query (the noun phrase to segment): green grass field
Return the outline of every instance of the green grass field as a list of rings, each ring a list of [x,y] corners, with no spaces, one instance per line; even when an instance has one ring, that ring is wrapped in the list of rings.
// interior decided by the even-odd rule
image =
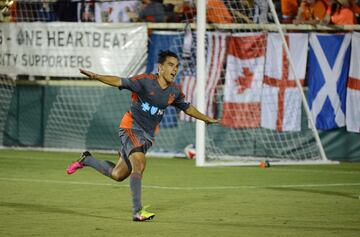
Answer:
[[[151,204],[151,210],[157,214],[154,220],[144,223],[131,222],[131,199],[128,182],[118,183],[100,175],[90,168],[85,168],[70,176],[66,174],[65,170],[70,161],[78,158],[79,154],[67,153],[0,150],[0,236],[50,236],[169,236],[173,237],[184,236],[293,236],[353,236],[360,237],[360,163],[352,164],[305,166],[276,166],[265,169],[254,167],[229,167],[197,168],[193,161],[182,159],[171,159],[149,158],[143,181],[143,204]],[[98,158],[116,160],[114,155],[94,154]]]

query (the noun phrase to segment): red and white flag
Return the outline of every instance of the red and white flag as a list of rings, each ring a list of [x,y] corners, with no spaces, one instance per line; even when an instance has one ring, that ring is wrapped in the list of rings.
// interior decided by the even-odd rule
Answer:
[[[224,92],[224,101],[221,122],[223,126],[234,128],[253,128],[260,127],[260,110],[261,92],[264,73],[265,48],[266,44],[266,35],[262,33],[243,33],[239,34],[235,34],[230,37],[228,50]]]
[[[301,109],[302,101],[300,91],[296,85],[295,78],[297,77],[303,84],[305,76],[307,59],[308,45],[308,34],[288,34],[285,36],[295,68],[295,75],[289,64],[283,44],[283,42],[279,34],[275,33],[269,33],[267,40],[267,48],[265,70],[264,82],[261,99],[261,126],[267,128],[279,131],[301,131]]]
[[[347,87],[346,110],[346,123],[347,131],[360,133],[360,108],[359,104],[360,100],[360,33],[353,32],[352,37],[352,42],[351,59],[350,64],[349,75]]]
[[[226,53],[226,40],[229,35],[228,33],[212,32],[207,32],[206,35],[207,44],[206,59],[206,81],[205,96],[206,109],[205,114],[211,117],[215,117],[216,105],[216,87],[221,77],[221,75],[224,65]],[[196,106],[196,64],[193,62],[188,62],[187,61],[188,65],[184,65],[184,77],[182,83],[182,90],[186,96],[185,100]],[[180,114],[180,119],[188,121],[196,121],[182,112]],[[196,59],[192,56],[192,60]],[[194,49],[196,47],[191,47]]]

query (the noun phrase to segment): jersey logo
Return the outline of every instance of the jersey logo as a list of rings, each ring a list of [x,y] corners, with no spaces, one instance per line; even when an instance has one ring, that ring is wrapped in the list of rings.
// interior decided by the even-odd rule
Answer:
[[[163,110],[158,108],[159,107],[154,106],[150,106],[150,104],[146,102],[143,102],[141,105],[141,107],[142,111],[147,112],[148,112],[152,115],[158,114],[156,115],[161,115],[163,114]]]
[[[150,110],[150,112],[153,116],[158,110],[158,108],[153,106],[152,106]]]
[[[168,102],[169,105],[173,103],[175,99],[175,95],[176,94],[172,93],[169,95]]]
[[[146,112],[150,110],[150,106],[149,103],[145,102],[147,103],[143,103],[141,104],[142,110]]]

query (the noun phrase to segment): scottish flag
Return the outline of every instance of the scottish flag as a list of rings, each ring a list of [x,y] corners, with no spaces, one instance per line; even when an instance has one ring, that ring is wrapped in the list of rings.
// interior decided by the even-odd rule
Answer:
[[[148,73],[157,73],[158,71],[157,63],[158,59],[158,55],[160,51],[164,51],[169,50],[176,53],[180,58],[182,54],[183,38],[183,32],[177,32],[153,31],[150,37],[148,48],[148,61],[146,71]],[[175,108],[170,106],[165,110],[163,118],[160,124],[161,128],[168,128],[177,126],[177,112]],[[179,84],[181,75],[181,67],[179,70],[175,82]]]
[[[308,88],[308,99],[312,115],[317,128],[321,130],[328,130],[340,127],[345,126],[346,89],[346,84],[349,70],[350,58],[350,50],[351,34],[335,34],[337,35],[319,34],[314,33],[310,35],[310,40]]]

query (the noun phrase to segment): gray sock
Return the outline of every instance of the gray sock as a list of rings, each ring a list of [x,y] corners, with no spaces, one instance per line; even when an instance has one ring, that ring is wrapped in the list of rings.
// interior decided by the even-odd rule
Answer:
[[[110,161],[108,161],[98,160],[91,156],[87,156],[82,162],[85,166],[89,166],[95,169],[104,175],[109,177],[111,178],[112,171],[115,166],[115,164]]]
[[[141,186],[142,176],[140,173],[134,172],[130,174],[130,187],[132,195],[133,211],[133,215],[134,215],[142,208],[141,199]]]

